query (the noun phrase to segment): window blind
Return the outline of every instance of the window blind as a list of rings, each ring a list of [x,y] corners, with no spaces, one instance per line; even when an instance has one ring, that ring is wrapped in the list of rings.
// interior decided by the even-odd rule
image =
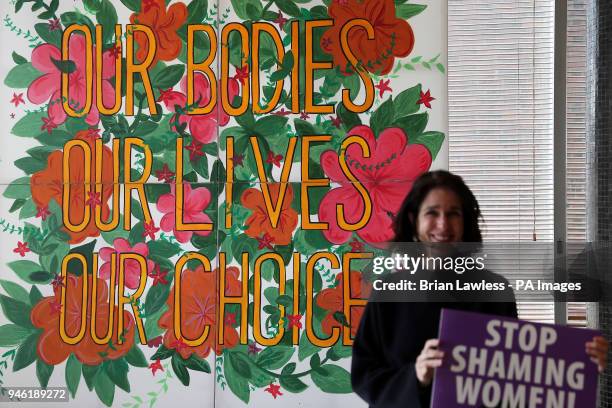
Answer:
[[[485,222],[483,231],[486,242],[538,240],[552,242],[554,217],[553,198],[553,102],[554,0],[448,0],[448,11],[449,170],[462,176],[475,194],[481,206]],[[517,297],[520,318],[549,322],[555,321],[553,302],[526,303]],[[538,273],[536,266],[520,265],[522,274]]]

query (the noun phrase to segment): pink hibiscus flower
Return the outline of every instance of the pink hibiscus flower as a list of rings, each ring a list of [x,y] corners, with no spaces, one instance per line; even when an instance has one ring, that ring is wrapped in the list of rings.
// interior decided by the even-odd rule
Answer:
[[[183,210],[183,222],[187,224],[194,223],[210,223],[212,222],[209,216],[202,211],[209,205],[211,198],[211,193],[207,188],[203,187],[192,189],[190,184],[184,182],[184,194],[183,199],[184,203]],[[162,218],[160,224],[161,229],[166,232],[173,231],[174,236],[179,242],[184,243],[188,242],[193,235],[194,231],[176,231],[175,220],[175,184],[171,184],[171,193],[160,196],[157,202],[157,209],[161,212],[165,214]],[[196,234],[202,236],[208,236],[212,231],[195,231]]]
[[[118,254],[125,253],[136,253],[146,258],[149,252],[147,244],[142,243],[138,243],[132,247],[126,239],[122,238],[116,238],[113,242],[114,247],[105,247],[100,249],[99,254],[100,258],[106,262],[100,267],[99,277],[103,279],[110,279],[111,269],[111,255],[114,253]],[[125,262],[124,276],[125,280],[125,286],[131,289],[135,289],[139,286],[140,280],[140,265],[136,260],[128,259]],[[153,261],[147,259],[147,274],[153,271],[155,265]],[[119,256],[117,256],[116,274],[119,270]],[[116,281],[118,284],[118,277]]]
[[[54,64],[52,59],[61,60],[61,52],[56,46],[49,44],[42,44],[34,49],[32,53],[32,65],[44,74],[34,80],[29,86],[27,94],[29,101],[35,104],[42,104],[51,101],[61,101],[61,72]],[[86,44],[84,36],[75,34],[70,37],[69,46],[69,58],[76,64],[76,70],[69,75],[69,98],[73,101],[73,109],[77,111],[85,106],[86,98]],[[103,99],[105,106],[112,106],[114,102],[114,90],[109,79],[115,75],[115,60],[110,50],[103,53],[103,78],[102,85]],[[50,103],[48,110],[49,117],[55,125],[64,123],[67,116],[61,102]],[[95,67],[95,48],[94,46],[93,77],[94,86],[91,109],[86,117],[86,122],[91,125],[97,124],[99,120],[99,113],[96,106]]]
[[[392,221],[402,202],[412,187],[414,180],[429,169],[432,161],[431,154],[425,146],[418,144],[408,145],[408,138],[400,128],[388,128],[381,133],[379,138],[375,139],[373,132],[368,126],[360,125],[350,130],[347,134],[364,137],[370,148],[370,158],[364,158],[361,153],[361,148],[355,144],[349,145],[346,155],[346,161],[351,171],[368,191],[372,202],[372,214],[368,224],[356,233],[365,241],[374,245],[383,244],[393,238]],[[362,197],[340,169],[338,153],[330,150],[321,154],[321,165],[325,173],[333,181],[341,186],[331,190],[323,197],[319,207],[319,221],[329,222],[329,230],[323,232],[327,240],[335,244],[343,244],[351,238],[353,232],[340,229],[336,216],[336,206],[340,203],[344,204],[345,217],[348,223],[355,223],[362,218],[364,207]]]
[[[203,115],[191,115],[183,114],[179,116],[179,122],[188,124],[190,133],[195,139],[201,143],[206,144],[215,140],[217,135],[217,130],[219,126],[225,126],[229,121],[229,116],[223,109],[219,109],[220,101],[209,114]],[[183,92],[171,90],[162,90],[158,100],[164,104],[168,110],[175,112],[175,104],[183,108],[187,105],[187,76],[180,81],[180,87]],[[204,74],[197,72],[194,75],[194,103],[199,101],[198,106],[203,107],[209,103],[211,96],[210,82]],[[229,100],[233,101],[234,97],[239,94],[239,82],[231,77],[228,81],[228,90]]]

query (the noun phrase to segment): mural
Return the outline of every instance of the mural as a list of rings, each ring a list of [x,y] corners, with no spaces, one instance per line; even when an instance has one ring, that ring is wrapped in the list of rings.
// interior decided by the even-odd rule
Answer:
[[[2,106],[0,112],[5,128],[0,144],[3,183],[0,203],[1,277],[0,316],[0,392],[5,395],[9,387],[67,387],[72,403],[130,407],[170,405],[177,398],[204,406],[236,406],[272,404],[287,406],[330,406],[341,401],[360,405],[350,386],[351,345],[368,295],[368,275],[361,270],[392,235],[390,223],[415,179],[430,168],[446,168],[446,2],[394,0],[252,0],[244,1],[84,0],[8,0],[2,3]]]

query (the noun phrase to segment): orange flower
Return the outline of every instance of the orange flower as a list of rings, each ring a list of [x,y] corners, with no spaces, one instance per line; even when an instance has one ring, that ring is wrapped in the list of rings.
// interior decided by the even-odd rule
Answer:
[[[168,309],[159,320],[159,327],[166,329],[163,340],[164,346],[169,349],[175,349],[183,359],[188,359],[193,353],[202,358],[206,358],[213,349],[219,356],[224,348],[232,348],[238,343],[239,339],[238,333],[228,319],[224,323],[224,344],[220,345],[217,341],[216,319],[218,306],[217,281],[218,268],[211,272],[206,272],[202,266],[193,271],[186,268],[181,274],[181,329],[184,336],[189,339],[196,339],[202,334],[206,326],[209,325],[209,332],[205,341],[197,347],[191,347],[185,344],[181,339],[177,339],[174,334],[174,286],[171,290],[167,301]],[[239,279],[240,273],[238,267],[227,267],[226,272],[226,296],[241,296],[242,287]]]
[[[356,58],[363,66],[368,71],[382,75],[389,73],[393,66],[395,57],[405,57],[412,51],[415,39],[410,25],[406,21],[396,17],[394,0],[349,0],[337,1],[333,0],[328,10],[330,16],[334,21],[334,25],[321,37],[321,47],[326,52],[332,54],[334,63],[343,72],[347,71],[348,61],[341,47],[340,32],[343,26],[348,22],[355,19],[365,19],[370,22],[374,30],[374,40],[368,40],[366,30],[360,27],[356,27],[350,30],[347,38],[348,43]]]
[[[265,204],[262,191],[252,188],[245,190],[241,197],[241,202],[243,206],[253,211],[252,215],[246,220],[247,229],[245,234],[256,239],[262,235],[269,234],[275,244],[282,245],[288,245],[291,241],[292,234],[297,225],[298,219],[297,212],[291,208],[291,203],[293,199],[293,192],[290,184],[288,185],[285,196],[281,205],[281,209],[277,227],[273,228],[268,215]],[[268,185],[272,203],[275,205],[280,189],[280,183],[270,183]]]
[[[140,12],[131,15],[130,19],[131,23],[144,25],[151,28],[156,38],[156,47],[155,56],[151,66],[154,66],[158,60],[171,61],[177,58],[180,53],[182,46],[182,41],[176,31],[185,23],[188,13],[187,7],[182,3],[178,3],[172,4],[166,11],[166,4],[164,0],[143,0]],[[134,36],[139,48],[136,55],[139,61],[144,61],[147,55],[147,51],[149,46],[147,37],[144,33],[136,31]]]
[[[99,345],[94,342],[89,331],[92,323],[90,310],[91,298],[92,279],[89,275],[86,327],[83,339],[75,345],[66,344],[61,338],[59,333],[61,298],[61,286],[57,285],[53,296],[43,298],[32,308],[31,319],[34,326],[44,330],[38,340],[37,352],[42,361],[50,365],[57,365],[67,359],[71,353],[75,354],[79,361],[88,365],[98,365],[106,359],[116,359],[128,353],[134,342],[134,333],[135,323],[133,317],[128,311],[124,310],[124,323],[123,344],[118,344],[119,333],[117,316],[119,311],[118,307],[114,305],[114,324],[112,340],[112,345]],[[68,335],[74,336],[79,332],[81,324],[83,276],[78,277],[69,274],[66,283],[66,331]],[[109,314],[108,286],[104,280],[97,279],[97,296],[96,301],[97,307],[95,319],[96,329],[99,336],[106,334]]]
[[[61,207],[63,200],[63,151],[58,150],[53,152],[48,156],[46,169],[32,175],[30,183],[33,201],[38,208],[46,208],[53,198]],[[77,224],[83,220],[87,198],[85,194],[85,177],[84,154],[80,148],[74,148],[71,152],[69,165],[70,169],[70,194],[69,215],[72,223]],[[103,219],[108,219],[110,212],[107,202],[112,194],[113,186],[112,151],[107,147],[103,146],[102,169],[103,173],[101,178],[103,185],[101,202]],[[85,229],[79,232],[66,231],[71,237],[69,244],[81,243],[86,237],[95,237],[99,235],[99,231],[95,224],[94,213],[91,212],[90,220]],[[76,133],[75,139],[85,140],[91,148],[92,157],[91,166],[91,180],[95,183],[95,163],[96,159],[94,139],[87,129]]]
[[[337,286],[333,288],[324,289],[317,296],[316,301],[318,306],[329,311],[322,323],[322,331],[330,336],[333,327],[337,327],[342,328],[342,324],[333,317],[335,312],[343,312],[343,294],[342,273],[336,276]],[[360,272],[354,271],[350,271],[350,289],[352,298],[367,298],[371,291],[371,285],[363,280]],[[364,306],[352,306],[351,310],[350,328],[352,337],[356,335],[364,310]]]

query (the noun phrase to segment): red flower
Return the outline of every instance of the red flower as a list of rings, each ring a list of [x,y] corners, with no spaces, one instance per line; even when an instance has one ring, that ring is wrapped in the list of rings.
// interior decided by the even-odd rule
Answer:
[[[14,104],[15,107],[19,106],[20,103],[26,104],[23,98],[23,93],[18,94],[14,93],[13,92],[13,97],[10,102]]]
[[[278,15],[274,21],[274,23],[278,24],[279,28],[282,29],[288,20],[284,17],[280,11],[279,10]]]
[[[44,221],[51,213],[48,208],[48,206],[39,206],[41,207],[37,207],[37,209],[36,218],[40,218]]]
[[[57,128],[57,124],[55,124],[51,118],[49,118],[41,117],[43,124],[40,129],[42,130],[46,130],[48,134],[51,134],[53,129]]]
[[[96,277],[97,281],[97,291],[96,300],[97,304],[96,315],[92,317],[91,313],[87,313],[85,323],[86,328],[84,337],[80,342],[74,345],[68,345],[61,339],[59,331],[59,323],[60,313],[56,312],[57,306],[61,304],[61,294],[60,287],[55,288],[53,296],[42,298],[33,308],[31,314],[31,321],[34,326],[43,330],[38,340],[37,349],[38,357],[47,364],[56,365],[66,360],[73,352],[80,362],[89,365],[98,365],[106,359],[117,359],[128,353],[134,343],[135,322],[133,317],[127,310],[123,311],[125,328],[122,334],[124,340],[122,344],[117,343],[120,335],[116,316],[120,311],[116,305],[112,310],[115,315],[112,339],[112,346],[95,344],[90,333],[90,327],[93,323],[99,335],[105,334],[108,327],[109,311],[107,282]],[[68,273],[65,305],[66,311],[66,330],[69,336],[77,335],[81,325],[81,320],[83,288],[83,275],[77,277]],[[89,283],[87,296],[91,298],[92,276],[88,275]]]
[[[176,350],[183,359],[188,359],[193,353],[202,358],[206,358],[213,349],[218,356],[224,348],[233,348],[239,341],[239,335],[235,328],[225,322],[221,323],[224,327],[224,344],[220,345],[217,341],[217,309],[216,302],[218,298],[217,285],[218,268],[211,272],[205,272],[202,265],[195,270],[184,269],[181,276],[181,309],[182,333],[187,338],[194,339],[200,336],[208,324],[209,328],[208,338],[200,345],[193,348],[174,336],[174,286],[171,290],[166,302],[168,309],[161,317],[158,323],[161,328],[166,329],[163,342],[167,348]],[[239,279],[240,271],[237,267],[228,267],[225,274],[226,282],[226,296],[236,296],[241,295],[242,285]]]
[[[248,236],[258,239],[260,248],[266,247],[270,248],[272,242],[278,245],[288,245],[291,241],[292,234],[298,222],[298,216],[296,211],[290,207],[293,199],[293,191],[291,186],[287,185],[286,193],[282,203],[279,218],[276,228],[272,227],[270,219],[267,213],[262,191],[252,188],[247,189],[242,193],[241,202],[243,206],[253,211],[252,215],[247,219],[245,223],[248,227],[245,232]],[[272,203],[276,203],[280,189],[280,183],[269,183],[268,185],[270,196]]]
[[[426,107],[431,109],[431,105],[430,102],[436,99],[430,95],[430,90],[428,90],[424,94],[421,90],[420,94],[420,98],[417,102],[417,104],[424,104]]]
[[[151,240],[155,240],[155,233],[159,231],[161,229],[157,227],[156,227],[154,222],[152,219],[149,223],[145,223],[144,226],[144,231],[142,235],[144,237],[148,236]]]
[[[21,257],[25,257],[25,253],[30,252],[30,249],[28,248],[28,244],[29,243],[25,242],[18,241],[17,247],[13,249],[14,254],[15,253],[18,253]]]
[[[353,239],[349,244],[351,247],[351,251],[354,252],[359,252],[363,251],[364,247],[364,244],[355,239]]]
[[[290,329],[294,326],[300,328],[298,329],[302,329],[302,323],[301,321],[302,315],[298,314],[294,315],[287,315],[288,320],[288,327],[286,328]]]
[[[280,162],[283,158],[283,156],[279,154],[277,155],[273,154],[275,153],[271,151],[268,151],[268,154],[266,159],[266,163],[270,163],[277,167],[280,167]]]
[[[236,67],[236,74],[231,79],[238,80],[244,85],[246,85],[246,81],[248,78],[248,70],[249,66],[245,64],[242,68]]]
[[[382,98],[385,91],[389,91],[392,92],[392,88],[389,87],[390,80],[389,79],[385,81],[382,79],[380,79],[380,82],[376,85],[374,87],[380,90],[379,96]]]
[[[162,367],[160,359],[157,359],[157,360],[149,365],[150,370],[151,369],[153,377],[157,371],[159,370],[164,371],[163,367]]]
[[[332,123],[333,126],[339,129],[342,122],[341,118],[338,116],[334,117],[330,117],[330,119]]]
[[[348,61],[341,46],[340,33],[343,26],[348,22],[355,19],[365,19],[370,22],[374,30],[374,39],[369,40],[365,28],[353,28],[348,35],[348,43],[357,59],[367,71],[384,75],[390,72],[393,66],[395,57],[406,57],[412,51],[414,43],[414,35],[411,27],[406,21],[396,17],[396,8],[394,0],[343,0],[331,4],[328,9],[328,13],[334,21],[334,25],[324,33],[321,39],[322,48],[333,56],[334,65],[339,67],[342,72],[347,72]]]
[[[190,152],[189,157],[191,161],[194,161],[197,157],[205,155],[204,154],[201,149],[203,145],[194,139],[193,139],[190,145],[183,147]]]
[[[101,205],[100,194],[99,192],[90,191],[88,194],[88,198],[85,203],[85,204],[90,206],[92,209],[99,205]]]
[[[334,313],[339,312],[344,312],[343,291],[343,283],[342,285],[343,274],[336,275],[337,284],[334,288],[324,289],[316,296],[316,302],[318,306],[328,311],[328,313],[322,322],[322,331],[330,336],[333,327],[337,327],[341,328],[342,324],[334,318]],[[350,288],[351,298],[367,298],[371,291],[371,285],[363,280],[360,272],[354,271],[350,271]],[[350,313],[351,315],[350,325],[351,335],[355,336],[362,316],[364,311],[364,306],[353,306]]]
[[[265,388],[264,391],[268,392],[276,399],[277,396],[283,395],[280,391],[280,385],[277,385],[273,383],[272,383],[268,386],[270,387]]]
[[[256,238],[258,242],[258,249],[261,249],[266,248],[272,250],[273,250],[272,244],[273,242],[273,238],[267,233],[266,233],[262,235],[264,236],[258,237]]]
[[[158,181],[162,181],[166,183],[170,183],[174,178],[175,174],[171,171],[166,163],[165,162],[161,170],[157,170],[156,172],[156,176],[158,180]]]
[[[153,286],[155,286],[160,283],[163,284],[168,284],[168,282],[166,278],[168,272],[167,270],[161,271],[160,272],[160,268],[159,264],[156,264],[155,268],[155,272],[148,272],[148,276],[153,279]]]
[[[372,212],[368,224],[357,232],[360,238],[368,243],[382,245],[393,237],[392,220],[391,214],[396,214],[403,200],[412,187],[413,182],[430,167],[432,160],[430,152],[425,146],[418,144],[408,144],[408,139],[404,131],[398,128],[389,128],[382,131],[377,140],[369,126],[360,125],[350,130],[348,134],[363,137],[370,147],[370,158],[364,158],[360,147],[353,144],[347,148],[346,158],[352,172],[368,191],[372,204]],[[329,229],[322,231],[327,240],[335,244],[343,244],[352,237],[352,231],[344,231],[338,226],[336,204],[344,204],[345,217],[350,224],[356,222],[362,217],[364,209],[362,198],[351,182],[346,177],[340,168],[338,155],[335,151],[327,150],[321,156],[321,165],[326,175],[335,183],[340,184],[339,188],[331,189],[323,198],[319,206],[319,221],[329,222]]]
[[[156,50],[152,65],[155,65],[158,60],[171,61],[175,59],[179,56],[182,46],[182,41],[177,32],[186,21],[188,13],[187,7],[182,3],[174,3],[167,10],[165,0],[142,0],[141,12],[132,14],[129,22],[145,25],[151,28],[156,38]],[[146,58],[149,45],[147,36],[141,32],[135,32],[134,38],[139,47],[136,56],[140,62]]]

